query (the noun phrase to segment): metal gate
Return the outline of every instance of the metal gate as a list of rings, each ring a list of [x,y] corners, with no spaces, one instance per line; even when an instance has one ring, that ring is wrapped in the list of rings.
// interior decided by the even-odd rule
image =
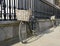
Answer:
[[[15,8],[16,4],[16,0],[0,0],[0,20],[16,20],[16,11],[15,13],[16,9],[15,11],[16,7]]]

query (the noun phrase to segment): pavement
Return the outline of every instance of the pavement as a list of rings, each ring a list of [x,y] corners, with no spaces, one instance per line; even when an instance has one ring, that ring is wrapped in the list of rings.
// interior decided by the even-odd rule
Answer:
[[[16,43],[10,46],[60,46],[60,26],[56,26],[58,27],[54,27],[47,30],[42,33],[39,34],[41,35],[35,36],[30,37],[32,38],[27,39],[27,43],[25,44],[24,44],[20,42]]]

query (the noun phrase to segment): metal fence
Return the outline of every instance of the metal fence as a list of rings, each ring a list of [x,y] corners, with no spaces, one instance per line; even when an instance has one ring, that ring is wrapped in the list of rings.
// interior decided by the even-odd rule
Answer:
[[[0,3],[0,20],[16,20],[16,13],[15,10],[16,12],[15,7],[15,2],[16,4],[15,0],[1,0]],[[11,6],[12,3],[12,8]]]
[[[52,5],[50,5],[50,4],[45,2],[41,0],[0,0],[0,20],[16,20],[16,8],[18,8],[20,10],[30,10],[28,9],[32,10],[32,14],[33,12],[32,16],[33,15],[37,18],[41,18],[44,19],[42,18],[48,19],[52,16],[55,15],[57,17],[55,18],[60,18],[59,14],[60,16],[60,9],[57,8]]]
[[[48,2],[43,0],[41,0],[37,1],[39,0],[35,1],[38,2],[36,4],[36,8],[35,12],[34,12],[36,16],[34,16],[40,19],[50,19],[50,17],[55,15],[57,17],[55,18],[60,18],[60,9],[54,5]]]
[[[44,0],[18,0],[18,8],[21,10],[28,10],[28,9],[32,10],[32,14],[33,12],[32,16],[33,14],[36,18],[43,19],[50,19],[50,17],[55,15],[57,17],[55,18],[60,18],[60,9],[54,5]]]

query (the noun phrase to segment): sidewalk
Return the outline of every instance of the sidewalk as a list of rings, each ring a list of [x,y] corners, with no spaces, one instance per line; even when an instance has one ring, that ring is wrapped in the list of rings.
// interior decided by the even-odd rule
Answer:
[[[59,26],[55,28],[52,28],[44,32],[37,36],[33,37],[29,39],[27,44],[25,44],[19,43],[21,42],[11,45],[12,46],[60,46],[60,26]]]

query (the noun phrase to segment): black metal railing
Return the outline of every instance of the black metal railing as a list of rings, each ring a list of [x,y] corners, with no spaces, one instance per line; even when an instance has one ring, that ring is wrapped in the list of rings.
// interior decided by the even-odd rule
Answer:
[[[49,17],[54,15],[58,18],[59,17],[60,19],[60,9],[57,8],[53,5],[49,5],[51,4],[44,2],[46,1],[40,0],[0,0],[0,20],[16,20],[16,5],[19,10],[22,10],[30,10],[28,9],[32,10],[33,15],[38,18],[38,17],[43,19],[44,17],[47,18],[51,18]],[[18,5],[19,6],[17,6],[17,5]]]
[[[28,10],[28,9],[32,10],[33,15],[32,13],[32,15],[36,16],[35,17],[40,19],[40,18],[44,19],[43,18],[49,19],[48,18],[50,19],[50,17],[55,15],[57,17],[55,18],[60,18],[60,9],[54,5],[48,2],[49,1],[41,0],[18,0],[18,9],[21,10]]]
[[[16,20],[16,11],[15,8],[16,10],[15,6],[15,2],[16,4],[15,0],[3,0],[1,1],[0,2],[0,20]],[[11,4],[12,4],[12,5],[11,6]]]
[[[37,15],[35,17],[39,18],[40,19],[50,19],[50,17],[55,15],[57,17],[55,18],[60,18],[60,9],[54,5],[48,2],[43,0],[38,0],[40,1],[37,1],[36,5],[37,3],[37,10],[36,10],[33,12]],[[41,3],[38,3],[39,2]]]

